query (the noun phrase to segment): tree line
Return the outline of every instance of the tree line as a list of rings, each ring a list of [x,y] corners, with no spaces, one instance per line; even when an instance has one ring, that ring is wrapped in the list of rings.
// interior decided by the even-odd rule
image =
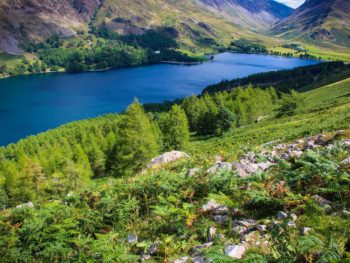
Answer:
[[[254,74],[244,78],[240,78],[232,80],[225,80],[217,84],[211,85],[204,89],[203,93],[207,92],[212,93],[219,91],[230,90],[240,86],[246,86],[250,84],[257,85],[262,88],[267,88],[272,86],[279,92],[289,92],[292,90],[299,90],[309,85],[317,84],[324,85],[328,78],[332,77],[333,83],[335,77],[339,76],[343,77],[345,74],[350,76],[350,65],[345,64],[344,62],[337,61],[335,62],[325,62],[314,65],[296,68],[289,70],[282,70],[262,73]]]

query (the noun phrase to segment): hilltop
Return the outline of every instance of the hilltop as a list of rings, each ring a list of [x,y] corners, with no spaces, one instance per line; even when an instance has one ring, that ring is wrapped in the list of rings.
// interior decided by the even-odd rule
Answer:
[[[291,15],[284,19],[278,22],[272,30],[274,34],[287,39],[298,39],[313,43],[320,43],[324,45],[331,43],[349,48],[350,46],[350,29],[350,2],[345,0],[308,0]]]

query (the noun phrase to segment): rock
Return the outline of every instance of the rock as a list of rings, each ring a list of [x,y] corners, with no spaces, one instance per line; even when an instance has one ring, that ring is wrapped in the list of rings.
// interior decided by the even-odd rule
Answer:
[[[246,232],[247,230],[247,228],[243,226],[237,225],[232,228],[233,233],[241,235],[242,234]]]
[[[128,235],[127,239],[128,243],[129,243],[133,244],[138,242],[138,236],[135,234],[131,234],[129,235]]]
[[[281,219],[285,219],[288,218],[288,214],[282,211],[279,211],[277,215],[277,218]]]
[[[242,220],[237,220],[232,222],[233,226],[242,226],[247,228],[256,226],[256,224],[257,224],[255,220],[251,219],[244,219]]]
[[[208,203],[202,206],[202,212],[207,213],[212,213],[218,215],[224,215],[229,213],[229,211],[227,207],[219,204],[215,201],[213,200],[209,200]]]
[[[309,139],[306,144],[305,147],[305,149],[314,149],[315,147],[315,141],[313,139]]]
[[[28,202],[28,203],[21,204],[16,206],[16,208],[34,208],[34,204],[32,202]]]
[[[153,244],[152,244],[148,250],[148,254],[152,255],[152,256],[157,254],[159,246],[159,243],[155,243]]]
[[[297,150],[293,150],[289,152],[289,156],[292,158],[299,158],[303,155],[303,151]]]
[[[327,143],[327,141],[324,135],[321,135],[317,136],[317,137],[314,143],[317,145],[321,146],[325,146]]]
[[[215,239],[216,234],[217,230],[215,227],[210,227],[208,233],[208,241],[211,242]]]
[[[243,177],[247,177],[249,175],[246,171],[244,165],[243,165],[240,163],[234,162],[233,164],[232,162],[233,168],[234,166],[239,176],[243,178]]]
[[[164,164],[176,161],[183,158],[187,158],[191,157],[187,154],[183,152],[177,151],[170,151],[172,152],[167,152],[152,159],[150,163],[147,166],[147,168],[154,168],[163,164]]]
[[[230,245],[226,247],[225,247],[224,251],[226,255],[232,258],[239,259],[241,259],[245,253],[246,249],[245,246],[239,245]]]
[[[259,232],[257,231],[253,231],[251,232],[250,232],[242,237],[241,240],[242,242],[250,244],[254,244],[254,246],[256,242],[260,240],[261,237]]]
[[[289,221],[287,224],[288,227],[296,228],[296,225],[294,221]]]
[[[305,235],[309,234],[312,230],[312,228],[307,227],[303,227],[301,231],[302,234]]]
[[[326,208],[330,207],[332,204],[332,202],[328,200],[327,200],[322,197],[318,195],[313,195],[311,198],[321,207]]]
[[[175,260],[174,263],[185,263],[189,262],[189,257],[182,257],[182,258]]]
[[[258,231],[263,232],[267,231],[268,228],[267,225],[257,225],[256,228]]]
[[[350,145],[350,140],[342,140],[343,145],[347,147],[349,147]]]
[[[294,214],[290,214],[290,218],[291,217],[293,221],[296,221],[298,217],[296,217],[298,216]]]
[[[207,173],[210,174],[214,174],[221,170],[230,171],[232,170],[232,164],[227,162],[222,162],[218,163],[213,166],[207,170]]]
[[[182,257],[182,258],[175,260],[174,263],[187,263],[189,259],[189,257]]]
[[[196,257],[195,257],[191,259],[192,261],[192,263],[206,263],[210,262],[208,261],[202,256],[198,256]]]
[[[148,254],[146,254],[142,253],[140,256],[140,260],[141,262],[150,260],[151,258],[152,257]]]
[[[208,243],[201,244],[196,246],[192,248],[191,247],[190,254],[193,255],[197,256],[199,254],[200,250],[211,247],[213,244],[213,242],[206,242]]]
[[[214,216],[213,217],[214,221],[218,224],[222,225],[226,224],[229,220],[229,216],[227,215],[216,215]]]
[[[347,158],[340,162],[340,164],[345,166],[350,165],[350,157]]]
[[[199,168],[193,168],[188,171],[188,176],[192,177],[193,176],[194,176],[201,171],[200,170]]]
[[[260,170],[261,169],[263,171],[265,171],[269,169],[270,167],[274,165],[273,163],[269,162],[265,163],[259,163],[257,164]]]

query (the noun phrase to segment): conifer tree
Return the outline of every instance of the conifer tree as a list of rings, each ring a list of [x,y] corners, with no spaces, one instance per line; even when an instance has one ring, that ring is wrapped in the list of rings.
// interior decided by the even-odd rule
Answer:
[[[183,150],[189,141],[190,135],[189,133],[188,120],[184,110],[178,105],[173,105],[170,112],[163,115],[160,121],[160,126],[163,134],[164,140],[164,146],[166,150]]]
[[[122,176],[128,176],[139,171],[150,161],[152,157],[155,157],[158,152],[159,148],[153,125],[147,115],[146,115],[142,106],[136,99],[133,104],[129,106],[119,125],[119,129],[117,135],[117,139],[112,158],[112,171],[115,175]]]
[[[223,105],[220,105],[219,108],[219,112],[216,123],[216,132],[215,130],[216,135],[221,135],[225,132],[229,130],[234,126],[236,121],[236,117],[228,108]]]

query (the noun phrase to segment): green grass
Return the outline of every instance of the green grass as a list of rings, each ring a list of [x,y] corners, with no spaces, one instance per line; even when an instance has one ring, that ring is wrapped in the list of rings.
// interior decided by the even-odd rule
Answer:
[[[0,66],[6,65],[7,67],[11,68],[15,67],[16,64],[20,63],[23,57],[21,56],[13,55],[2,53],[0,55]]]
[[[296,138],[319,133],[323,131],[333,131],[333,130],[350,128],[350,78],[345,80],[304,93],[306,103],[304,112],[294,116],[280,119],[271,119],[260,124],[256,124],[234,129],[222,137],[194,138],[188,150],[192,155],[197,157],[201,161],[211,158],[216,154],[220,154],[230,160],[235,160],[244,150],[252,149],[261,144],[271,141],[278,140],[291,140]]]

